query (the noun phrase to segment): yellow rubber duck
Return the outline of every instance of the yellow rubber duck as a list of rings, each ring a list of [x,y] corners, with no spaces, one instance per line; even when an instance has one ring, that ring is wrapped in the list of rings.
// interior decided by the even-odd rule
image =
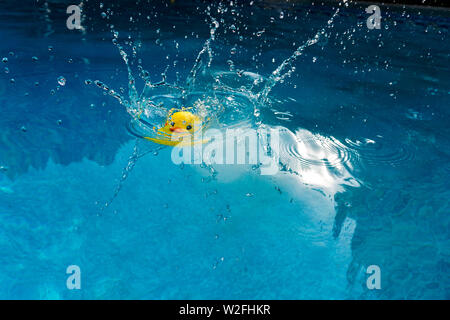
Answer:
[[[200,132],[203,127],[203,120],[198,116],[190,112],[185,109],[181,109],[181,111],[174,112],[175,109],[172,109],[169,114],[164,126],[158,129],[154,128],[156,132],[157,137],[150,137],[144,136],[143,138],[159,144],[171,146],[185,146],[200,143],[205,143],[206,141],[195,139],[193,135]]]

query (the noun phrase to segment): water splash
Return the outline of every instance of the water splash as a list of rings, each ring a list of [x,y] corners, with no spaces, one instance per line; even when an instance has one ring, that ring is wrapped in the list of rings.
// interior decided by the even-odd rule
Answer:
[[[139,147],[139,139],[137,139],[133,148],[133,152],[129,157],[127,165],[123,168],[120,180],[119,181],[112,196],[104,205],[101,209],[103,210],[108,208],[112,203],[118,195],[122,188],[124,183],[131,173],[137,163],[138,159],[150,153],[156,154],[166,146],[158,146],[144,152],[140,153]]]
[[[245,97],[251,109],[245,108],[245,112],[251,111],[255,126],[261,125],[260,109],[271,103],[269,95],[275,85],[281,82],[296,70],[294,63],[303,53],[305,49],[316,44],[324,38],[330,37],[327,31],[333,27],[334,20],[340,11],[339,7],[343,4],[347,5],[347,0],[343,0],[331,16],[326,25],[317,32],[314,36],[301,45],[271,73],[270,77],[266,78],[257,74],[243,70],[225,72],[221,71],[215,73],[211,70],[214,56],[211,44],[216,40],[216,34],[220,25],[217,19],[211,15],[211,7],[208,6],[205,12],[210,23],[209,37],[204,43],[196,58],[194,63],[184,83],[180,83],[177,77],[177,83],[171,84],[167,82],[166,75],[169,65],[162,74],[162,80],[154,84],[150,79],[150,73],[139,63],[138,67],[139,75],[144,83],[143,90],[139,93],[136,84],[136,80],[131,69],[129,57],[123,46],[119,43],[119,33],[111,25],[112,41],[118,50],[126,67],[128,79],[128,96],[125,97],[99,80],[93,81],[96,85],[118,100],[124,106],[133,119],[143,114],[151,120],[150,122],[161,120],[168,111],[164,106],[164,102],[155,103],[162,94],[154,90],[158,88],[166,88],[165,94],[192,103],[192,96],[200,96],[199,92],[203,93],[203,97],[194,101],[193,105],[202,100],[216,101],[219,105],[225,101],[221,97],[228,95],[232,97],[238,96]],[[130,38],[128,43],[132,48],[133,59],[137,54],[137,49]],[[237,107],[232,104],[225,103],[224,106],[231,107],[224,111],[230,112]],[[216,112],[220,108],[217,104],[213,104],[210,111]],[[199,75],[209,77],[198,85]],[[218,12],[224,12],[224,8],[219,4]]]
[[[215,35],[216,31],[219,26],[219,24],[216,19],[211,16],[208,11],[208,15],[212,22],[210,26],[210,36],[205,42],[202,49],[197,56],[197,57],[188,77],[187,82],[188,87],[192,89],[195,85],[195,82],[197,73],[202,66],[202,58],[205,53],[209,54],[208,55],[208,61],[206,65],[209,69],[212,63],[213,57],[211,46],[211,42],[215,40]]]
[[[296,69],[294,63],[303,53],[305,49],[309,47],[318,43],[322,38],[329,37],[329,34],[326,33],[327,30],[332,28],[334,20],[339,13],[341,8],[337,8],[334,13],[328,21],[326,26],[319,30],[312,38],[308,40],[297,48],[291,56],[286,59],[273,71],[271,75],[266,82],[266,84],[260,93],[258,93],[258,97],[263,103],[267,102],[268,96],[271,91],[276,84],[282,82],[285,78],[290,76]],[[346,0],[342,1],[346,4]],[[341,2],[338,4],[341,5]]]
[[[137,89],[136,80],[132,70],[129,56],[119,41],[119,33],[111,28],[113,37],[112,42],[117,48],[126,67],[128,80],[128,92],[127,97],[98,80],[93,81],[95,85],[120,102],[131,116],[131,121],[136,121],[138,117],[145,116],[149,127],[153,126],[153,130],[162,124],[168,111],[167,106],[174,107],[191,106],[194,112],[204,117],[214,115],[216,125],[224,124],[228,127],[245,123],[258,128],[263,125],[260,110],[274,103],[269,97],[273,88],[296,71],[295,63],[307,48],[330,36],[329,30],[334,27],[334,20],[338,15],[342,4],[348,5],[345,0],[340,3],[323,28],[316,32],[314,36],[298,47],[292,54],[278,65],[268,78],[255,73],[243,70],[235,70],[234,62],[229,63],[230,71],[213,71],[214,54],[212,45],[216,38],[217,31],[220,26],[218,20],[211,15],[210,10],[206,11],[210,29],[209,35],[196,57],[193,65],[184,82],[177,77],[177,82],[173,84],[168,83],[166,75],[170,65],[165,68],[160,81],[155,83],[150,80],[150,72],[143,68],[139,58],[138,67],[138,74],[144,85],[141,91]],[[348,148],[336,139],[307,135],[310,139],[302,143],[304,148],[308,143],[308,152],[298,152],[302,145],[297,142],[285,145],[281,152],[284,160],[279,164],[285,169],[305,178],[309,167],[310,178],[302,182],[319,185],[318,180],[326,181],[328,187],[334,190],[329,193],[335,193],[338,189],[337,185],[345,184],[354,186],[358,185],[349,172],[351,168],[351,160],[355,158],[357,153],[354,149]],[[138,156],[136,145],[112,198],[106,205],[110,204],[120,191],[125,180],[135,166]],[[132,58],[136,60],[137,48],[129,37],[127,42],[132,48]],[[325,157],[317,158],[321,154]],[[314,154],[309,153],[320,150]]]

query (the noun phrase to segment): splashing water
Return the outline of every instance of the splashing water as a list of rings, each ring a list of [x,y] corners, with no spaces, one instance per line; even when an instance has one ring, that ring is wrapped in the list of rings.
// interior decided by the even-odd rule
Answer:
[[[258,94],[258,98],[260,98],[263,102],[267,102],[268,96],[272,89],[277,83],[282,82],[285,78],[290,76],[296,69],[293,65],[296,60],[302,55],[304,50],[309,47],[319,42],[320,38],[330,36],[325,32],[333,27],[333,22],[335,18],[339,13],[340,9],[338,7],[334,13],[328,21],[326,26],[324,27],[315,34],[313,38],[309,39],[303,44],[297,48],[291,56],[283,61],[272,73],[262,91]],[[346,0],[342,1],[346,4]],[[341,2],[338,4],[341,5]]]
[[[118,40],[120,34],[112,29],[113,43],[118,49],[127,69],[128,77],[128,99],[98,80],[94,81],[96,85],[104,90],[110,95],[119,100],[120,103],[126,107],[128,113],[134,118],[142,113],[151,118],[160,117],[167,113],[167,109],[162,102],[157,103],[158,95],[154,94],[153,90],[161,87],[168,89],[174,98],[183,100],[195,106],[201,105],[212,110],[201,110],[204,116],[208,113],[215,112],[227,105],[224,97],[230,95],[233,101],[236,95],[248,99],[253,108],[253,116],[256,124],[258,124],[259,108],[270,102],[269,94],[275,85],[281,82],[296,70],[293,64],[303,53],[305,49],[317,43],[323,38],[329,36],[326,31],[332,28],[334,20],[341,10],[337,8],[328,21],[326,26],[317,32],[314,37],[308,40],[296,49],[293,54],[282,62],[267,79],[254,73],[241,70],[237,73],[240,81],[236,81],[236,73],[228,72],[207,73],[211,68],[213,61],[212,43],[216,40],[216,32],[220,25],[217,19],[212,16],[209,7],[206,13],[211,22],[210,27],[209,37],[204,43],[184,84],[169,84],[166,80],[166,74],[168,67],[162,74],[162,81],[155,83],[150,81],[149,72],[143,69],[141,65],[138,66],[140,76],[144,82],[144,88],[139,95],[136,85],[136,81],[130,66],[128,55]],[[209,83],[196,84],[200,75],[207,75],[212,76]],[[199,101],[198,98],[207,93],[206,101]],[[227,111],[237,106],[232,102]],[[133,46],[133,56],[136,57],[136,48]],[[339,5],[347,4],[347,0],[343,0]],[[259,84],[264,84],[261,90]],[[213,90],[207,92],[211,86]],[[239,88],[235,85],[239,83]]]
[[[333,29],[334,21],[340,11],[339,6],[331,16],[324,27],[317,31],[314,36],[301,45],[287,58],[278,65],[268,78],[252,72],[243,70],[235,71],[233,61],[229,61],[230,71],[212,70],[214,55],[212,46],[216,38],[216,34],[221,25],[211,14],[209,9],[206,12],[210,25],[209,36],[204,43],[184,83],[177,82],[173,84],[167,82],[166,75],[169,65],[162,74],[162,79],[156,83],[150,81],[150,72],[144,69],[140,62],[138,66],[139,75],[145,85],[139,94],[136,84],[136,80],[130,66],[131,62],[127,53],[119,41],[119,33],[111,28],[112,42],[118,50],[127,70],[128,80],[128,97],[124,96],[101,81],[95,79],[94,84],[119,101],[131,116],[132,131],[143,131],[143,135],[151,135],[150,128],[155,132],[165,120],[170,108],[180,108],[187,105],[203,118],[213,118],[217,127],[241,127],[249,125],[255,128],[266,127],[260,119],[261,109],[274,104],[269,95],[274,87],[292,75],[296,70],[294,64],[307,48],[330,36],[329,30]],[[295,135],[285,128],[280,128],[286,132],[281,142],[281,150],[276,154],[280,162],[280,170],[289,172],[298,176],[301,182],[310,185],[318,185],[332,194],[342,189],[338,185],[360,186],[348,171],[351,167],[350,160],[357,157],[357,151],[346,147],[334,138],[330,139],[304,131],[304,133]],[[136,143],[133,153],[130,157],[127,165],[123,170],[121,179],[111,199],[105,206],[109,205],[121,189],[124,182],[140,157]],[[136,60],[137,48],[130,39],[128,43],[132,48],[132,57]],[[202,165],[209,170],[217,174],[216,170],[210,165]],[[145,116],[145,126],[136,120]],[[271,149],[266,140],[265,149]],[[231,54],[235,54],[237,49],[233,48]],[[348,3],[344,0],[339,5]],[[261,31],[256,36],[261,37]],[[317,147],[321,150],[318,154]]]
[[[86,35],[74,30],[72,39],[59,29],[36,49],[33,45],[48,30],[43,23],[32,36],[27,29],[17,29],[18,20],[31,22],[33,16],[16,14],[13,7],[0,11],[5,14],[3,47],[0,92],[4,109],[0,171],[2,239],[5,244],[1,296],[17,298],[238,298],[396,298],[445,298],[448,286],[445,249],[448,236],[448,184],[445,178],[450,174],[446,102],[449,96],[449,78],[444,69],[447,55],[442,45],[448,37],[448,13],[383,5],[383,30],[366,30],[364,4],[334,13],[338,2],[311,5],[300,2],[258,1],[250,8],[241,2],[210,4],[205,1],[165,3],[152,8],[153,1],[133,1],[141,7],[126,10],[126,2],[107,3],[98,11],[83,10],[98,16],[86,20]],[[160,126],[171,108],[191,107],[196,114],[213,118],[213,126],[223,132],[230,128],[255,131],[266,128],[280,130],[279,148],[269,150],[279,169],[275,175],[263,176],[259,165],[177,164],[169,157],[177,148],[164,147],[127,135],[124,125],[135,122],[139,114],[151,125]],[[92,285],[84,291],[68,291],[55,275],[71,263],[79,264]],[[366,291],[366,265],[382,264],[383,291]],[[87,39],[83,46],[72,40],[78,37]],[[30,171],[17,178],[17,168]],[[36,274],[41,274],[44,281],[34,281]],[[262,136],[261,145],[270,146]]]

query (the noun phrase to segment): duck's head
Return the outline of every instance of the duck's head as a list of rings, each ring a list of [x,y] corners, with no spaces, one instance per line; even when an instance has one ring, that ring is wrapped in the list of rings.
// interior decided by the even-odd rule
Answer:
[[[172,133],[193,133],[200,124],[201,126],[201,119],[197,116],[187,111],[180,111],[174,113],[169,116],[165,124],[165,128]]]

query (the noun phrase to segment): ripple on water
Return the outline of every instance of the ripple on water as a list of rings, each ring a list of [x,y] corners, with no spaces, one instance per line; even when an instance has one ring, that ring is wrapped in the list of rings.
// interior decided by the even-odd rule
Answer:
[[[377,141],[366,139],[362,141],[346,139],[342,142],[334,137],[326,137],[319,134],[315,134],[305,129],[299,129],[294,133],[285,128],[281,131],[280,140],[280,161],[283,166],[283,170],[296,173],[304,183],[325,187],[337,191],[342,185],[359,186],[360,182],[354,177],[355,171],[359,171],[366,166],[399,166],[415,158],[415,153],[413,148],[395,141],[389,142],[380,137]]]
[[[385,140],[380,138],[377,141],[366,139],[364,141],[345,139],[345,143],[347,147],[358,155],[358,161],[360,165],[368,165],[372,166],[383,165],[398,166],[414,159],[416,157],[412,146],[403,144],[394,140],[390,144]]]
[[[331,194],[341,190],[343,185],[358,187],[360,184],[353,176],[352,172],[354,164],[354,160],[358,160],[356,152],[347,147],[338,140],[332,137],[326,137],[316,134],[304,129],[299,129],[294,133],[283,127],[280,131],[280,138],[279,153],[282,170],[295,173],[303,183],[320,187],[323,190]]]
[[[285,154],[298,160],[299,163],[304,166],[324,166],[328,168],[335,168],[342,165],[350,165],[357,157],[357,153],[353,150],[347,147],[338,140],[333,137],[325,137],[315,134],[303,129],[296,130],[295,138],[292,136],[287,139],[281,139],[280,144],[280,152]]]

